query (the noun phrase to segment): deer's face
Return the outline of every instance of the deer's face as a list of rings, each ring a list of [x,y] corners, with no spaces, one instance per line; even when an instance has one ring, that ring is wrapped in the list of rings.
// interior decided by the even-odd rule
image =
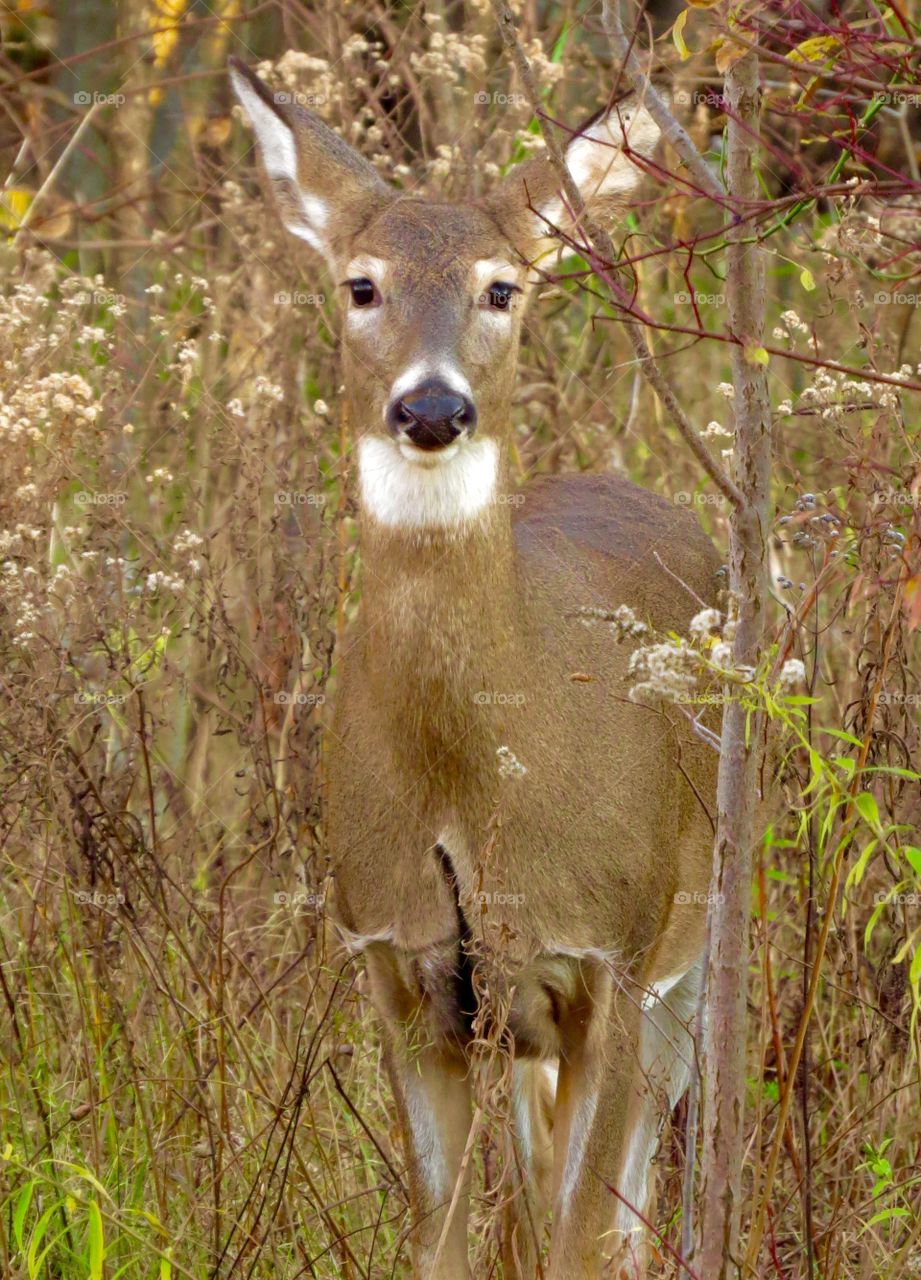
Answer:
[[[541,156],[517,168],[488,199],[467,205],[445,204],[396,192],[385,184],[371,166],[310,112],[275,99],[268,87],[241,64],[233,62],[234,87],[255,128],[262,161],[287,228],[323,255],[340,294],[345,383],[357,438],[363,501],[367,511],[383,523],[416,527],[463,524],[483,511],[493,498],[502,469],[515,369],[530,264],[554,245],[554,231],[567,222],[552,166]],[[633,156],[651,153],[659,133],[644,108],[625,104],[583,128],[567,149],[567,165],[586,201],[622,204],[643,173],[622,147],[628,137]]]
[[[395,442],[403,458],[420,466],[442,466],[473,440],[493,440],[498,446],[506,428],[526,283],[526,265],[488,211],[475,206],[444,205],[410,198],[394,199],[350,244],[341,285],[344,310],[343,339],[347,385],[353,404],[362,405],[361,423],[366,432]]]

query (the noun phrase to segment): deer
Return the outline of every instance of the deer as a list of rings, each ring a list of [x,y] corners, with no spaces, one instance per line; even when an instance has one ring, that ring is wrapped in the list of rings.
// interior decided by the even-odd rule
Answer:
[[[475,968],[499,957],[488,941],[499,935],[512,1051],[510,1106],[517,1172],[503,1244],[504,1275],[570,1280],[646,1273],[660,1126],[687,1088],[694,1052],[691,1030],[701,984],[717,754],[684,715],[628,698],[629,644],[615,644],[608,627],[586,625],[586,613],[625,606],[657,632],[685,631],[693,614],[716,598],[719,557],[693,513],[614,474],[546,475],[519,491],[511,475],[511,409],[525,305],[541,276],[538,262],[579,228],[545,152],[519,163],[486,195],[461,204],[394,187],[317,115],[273,90],[243,63],[232,58],[230,72],[283,226],[325,263],[340,295],[343,395],[354,439],[361,565],[361,606],[339,652],[325,779],[325,817],[338,928],[364,963],[405,1148],[413,1274],[420,1280],[469,1278],[468,1209],[472,1185],[470,1048],[478,1002]],[[610,218],[628,210],[660,137],[646,106],[634,97],[605,108],[570,136],[564,159],[589,213]]]

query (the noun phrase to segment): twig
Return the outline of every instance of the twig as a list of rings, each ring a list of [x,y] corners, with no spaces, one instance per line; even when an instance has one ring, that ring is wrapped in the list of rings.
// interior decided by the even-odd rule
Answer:
[[[12,242],[15,246],[21,232],[28,227],[43,200],[52,189],[59,174],[103,103],[98,98],[86,113],[43,183],[34,196],[17,229]]]

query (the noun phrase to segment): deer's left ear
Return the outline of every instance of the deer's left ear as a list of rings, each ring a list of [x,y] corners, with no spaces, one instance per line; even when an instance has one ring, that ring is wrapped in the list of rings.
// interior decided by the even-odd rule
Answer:
[[[254,72],[236,58],[230,58],[230,75],[235,92],[254,128],[261,160],[286,228],[328,259],[335,260],[347,242],[395,194],[369,163],[313,113],[291,101],[291,94],[275,93]]]
[[[650,158],[660,138],[660,130],[646,108],[631,98],[591,118],[575,133],[565,149],[566,164],[590,214],[616,213],[629,205],[629,198],[645,176],[641,161]],[[532,262],[561,243],[555,231],[567,232],[573,227],[568,204],[559,188],[557,174],[546,155],[540,155],[515,167],[485,202],[516,247]]]

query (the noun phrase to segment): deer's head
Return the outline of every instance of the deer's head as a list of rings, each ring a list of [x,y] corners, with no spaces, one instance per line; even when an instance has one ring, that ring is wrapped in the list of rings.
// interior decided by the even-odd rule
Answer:
[[[261,159],[286,228],[323,257],[342,296],[344,382],[358,438],[363,503],[383,524],[421,526],[466,522],[493,499],[502,463],[524,303],[536,275],[531,266],[560,243],[555,233],[568,230],[569,212],[550,162],[540,155],[516,167],[487,198],[465,204],[442,203],[391,188],[364,159],[312,113],[277,95],[246,66],[232,59],[232,84],[255,129]],[[642,105],[624,103],[587,124],[569,143],[565,160],[590,212],[625,203],[643,175],[633,156],[650,156],[660,131]]]

